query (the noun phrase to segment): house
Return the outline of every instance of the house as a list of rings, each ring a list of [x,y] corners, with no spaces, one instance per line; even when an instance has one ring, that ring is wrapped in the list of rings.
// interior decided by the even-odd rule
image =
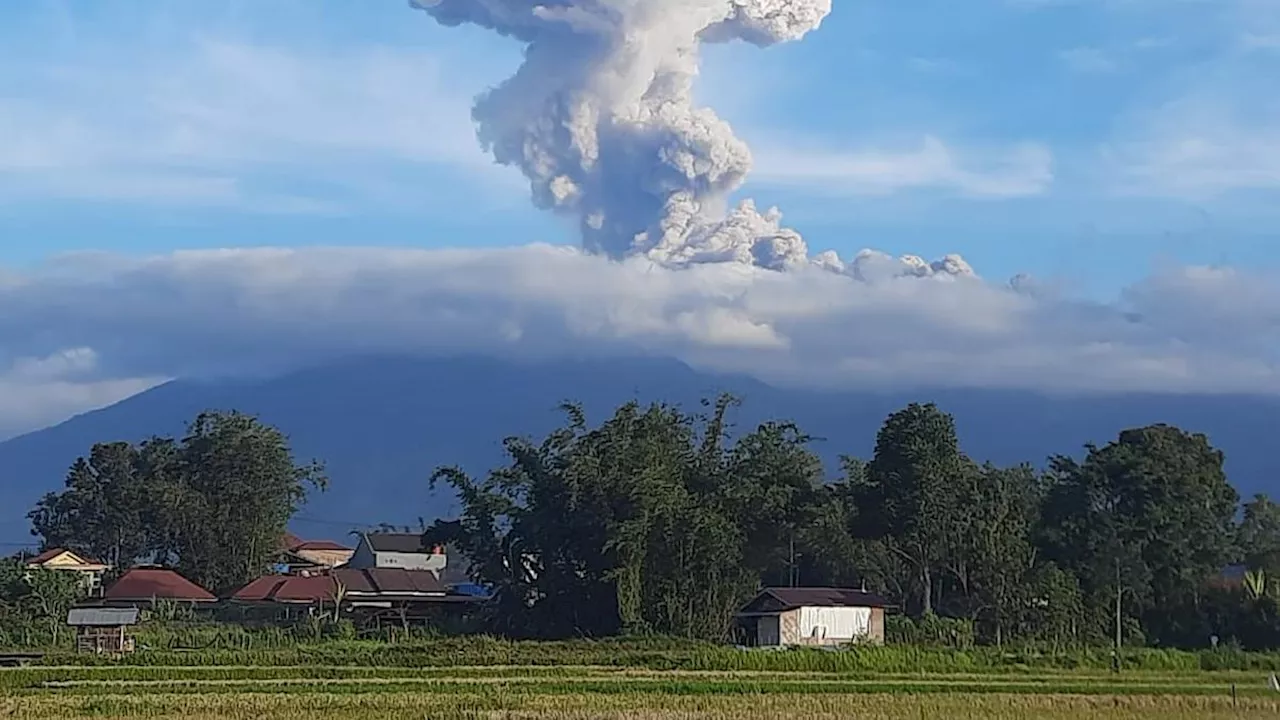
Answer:
[[[341,599],[341,592],[335,580],[327,573],[314,574],[305,570],[296,575],[269,575],[256,579],[238,590],[229,598],[229,603],[243,610],[245,618],[255,617],[277,621],[295,619],[309,615],[326,607],[332,608],[337,606]]]
[[[341,603],[343,611],[355,615],[356,619],[377,621],[383,617],[393,618],[398,622],[424,618],[441,608],[460,608],[485,601],[487,597],[468,593],[456,592],[443,584],[434,571],[393,568],[358,569],[346,567],[319,574],[265,576],[250,583],[231,595],[230,602],[244,608],[269,612],[278,618],[295,617]]]
[[[425,546],[421,534],[405,533],[361,533],[359,544],[345,567],[359,570],[380,569],[429,570],[439,575],[447,566],[447,556],[442,546]]]
[[[770,588],[762,591],[737,614],[738,620],[748,633],[750,645],[761,647],[800,646],[829,646],[856,643],[883,644],[885,637],[884,616],[888,602],[880,596],[860,590],[829,588]]]
[[[140,612],[138,608],[109,608],[85,607],[71,609],[68,614],[67,624],[75,629],[76,647],[77,652],[111,653],[118,654],[133,652],[134,648],[134,640],[128,629],[138,623]]]
[[[109,566],[72,551],[60,548],[52,548],[26,560],[26,568],[30,570],[40,569],[54,571],[79,573],[88,595],[93,596],[100,594],[104,574],[109,570]]]
[[[320,571],[341,567],[349,561],[354,553],[353,549],[332,541],[307,541],[288,533],[282,541],[283,548],[280,558],[281,570],[286,573],[296,574],[306,571]]]
[[[211,593],[188,580],[176,572],[168,569],[147,567],[129,569],[103,592],[103,606],[149,607],[159,600],[188,604],[196,606],[217,604],[217,598]]]

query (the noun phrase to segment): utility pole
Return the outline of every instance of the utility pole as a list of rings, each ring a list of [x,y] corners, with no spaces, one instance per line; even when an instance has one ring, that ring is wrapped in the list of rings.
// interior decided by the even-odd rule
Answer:
[[[789,587],[796,588],[798,570],[796,560],[794,533],[792,533],[790,537],[789,547],[788,578]]]

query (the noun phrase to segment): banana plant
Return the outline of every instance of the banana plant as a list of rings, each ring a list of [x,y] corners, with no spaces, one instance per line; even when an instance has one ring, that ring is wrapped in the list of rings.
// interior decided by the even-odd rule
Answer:
[[[1262,569],[1246,572],[1243,579],[1243,587],[1247,598],[1252,601],[1256,601],[1264,597],[1268,594],[1268,584],[1265,572]]]

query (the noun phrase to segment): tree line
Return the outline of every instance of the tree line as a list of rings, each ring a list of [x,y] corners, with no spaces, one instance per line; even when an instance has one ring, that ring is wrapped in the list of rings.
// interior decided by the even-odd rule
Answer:
[[[172,567],[194,582],[218,594],[235,589],[266,573],[278,556],[288,523],[311,489],[323,489],[327,481],[320,463],[297,463],[284,433],[248,415],[235,412],[207,412],[198,414],[181,437],[154,437],[140,443],[116,442],[99,443],[70,466],[63,490],[45,495],[28,516],[43,549],[64,548],[107,563],[120,571],[142,562]]]
[[[993,644],[1024,643],[1062,647],[1114,643],[1188,648],[1227,642],[1249,648],[1280,648],[1280,507],[1262,495],[1242,504],[1223,471],[1223,456],[1204,437],[1164,424],[1126,430],[1108,444],[1050,458],[1043,469],[977,463],[961,450],[953,418],[932,404],[912,404],[885,419],[870,458],[843,457],[836,477],[830,478],[802,427],[779,420],[741,431],[732,426],[735,398],[708,399],[694,413],[666,404],[627,403],[593,426],[579,405],[565,405],[565,423],[541,439],[509,438],[504,443],[508,462],[480,478],[443,466],[429,480],[454,489],[463,508],[459,517],[426,527],[426,542],[446,544],[465,558],[474,579],[497,590],[479,622],[489,632],[549,638],[654,633],[715,640],[733,639],[735,612],[763,586],[859,586],[883,595],[900,610],[899,637],[934,641],[960,637]],[[99,443],[70,467],[63,490],[46,495],[29,514],[43,547],[64,547],[123,568],[142,561],[169,565],[216,594],[231,591],[269,571],[290,518],[311,490],[326,485],[322,465],[297,462],[282,432],[240,413],[202,413],[181,437],[158,437],[139,443]],[[0,612],[38,614],[39,596],[60,597],[61,588],[12,564],[0,569]],[[1238,582],[1223,582],[1223,569],[1237,563],[1249,570]]]
[[[733,638],[735,611],[763,586],[796,585],[862,587],[880,593],[921,626],[935,627],[947,617],[968,636],[989,644],[1028,643],[1058,647],[1110,644],[1193,647],[1225,643],[1251,648],[1280,647],[1278,606],[1280,570],[1280,507],[1262,495],[1242,505],[1223,471],[1223,456],[1205,437],[1166,424],[1129,429],[1104,446],[1086,445],[1082,457],[1054,456],[1045,467],[980,465],[959,446],[954,419],[933,404],[912,404],[886,418],[870,458],[843,457],[839,477],[830,480],[800,426],[772,421],[743,433],[731,433],[732,398],[724,397],[691,414],[669,405],[628,403],[599,425],[590,426],[580,406],[566,405],[566,423],[540,441],[512,437],[504,443],[509,463],[477,479],[454,467],[439,468],[431,480],[454,488],[464,508],[458,520],[436,523],[427,533],[433,541],[450,543],[473,559],[473,575],[498,590],[487,620],[492,631],[543,637],[603,636],[647,632],[720,640]],[[1249,572],[1237,583],[1224,580],[1224,568],[1242,562]]]

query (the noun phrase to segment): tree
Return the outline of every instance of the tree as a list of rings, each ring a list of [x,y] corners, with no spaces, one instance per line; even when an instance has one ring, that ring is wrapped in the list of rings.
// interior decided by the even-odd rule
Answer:
[[[247,415],[235,413],[200,413],[168,461],[156,471],[168,474],[170,493],[163,499],[165,516],[179,519],[172,526],[172,541],[180,573],[217,594],[244,585],[268,570],[286,530],[287,524],[311,488],[323,489],[327,481],[319,463],[296,464],[285,434]]]
[[[589,428],[580,407],[566,405],[567,423],[537,444],[514,437],[505,443],[511,463],[478,482],[456,468],[440,468],[431,481],[451,484],[462,502],[463,514],[456,522],[439,524],[428,533],[433,541],[451,541],[473,559],[474,578],[498,588],[496,615],[515,627],[543,636],[598,635],[643,631],[720,640],[729,632],[734,611],[754,592],[763,577],[785,571],[790,549],[815,516],[809,503],[822,495],[821,466],[805,447],[808,439],[792,425],[771,422],[728,443],[727,414],[735,400],[723,396],[702,416],[690,416],[670,406],[626,403],[599,427]]]
[[[857,489],[857,506],[868,509],[859,513],[865,524],[860,530],[865,538],[879,540],[885,549],[913,569],[918,600],[915,605],[918,612],[925,615],[934,612],[937,575],[951,547],[956,524],[967,509],[959,507],[957,489],[974,470],[970,461],[960,452],[953,418],[933,405],[914,403],[888,417],[878,434],[873,459],[866,465],[865,480]]]
[[[70,467],[63,492],[47,494],[28,515],[44,547],[64,547],[124,568],[143,558],[173,565],[192,580],[216,592],[235,588],[267,571],[289,519],[311,488],[324,488],[325,479],[320,464],[295,464],[286,437],[278,430],[242,413],[208,413],[199,414],[181,440],[158,437],[136,445],[120,442],[98,444]]]
[[[1036,473],[1027,465],[1001,469],[988,463],[964,487],[959,507],[968,508],[958,526],[949,566],[958,569],[954,574],[961,587],[971,616],[985,620],[997,644],[1001,644],[1009,627],[1017,623],[1033,592],[1032,574],[1035,569],[1036,553],[1032,540],[1032,529],[1038,520],[1039,502]]]
[[[20,601],[31,609],[33,617],[46,624],[53,644],[57,646],[60,636],[60,631],[67,621],[68,612],[74,605],[85,597],[85,587],[81,578],[74,573],[40,569],[33,569],[25,574],[26,594]]]
[[[84,597],[86,588],[77,574],[41,569],[28,569],[20,559],[0,559],[0,621],[0,638],[8,636],[13,643],[16,630],[26,636],[18,644],[31,644],[31,630],[36,629],[45,634],[53,645],[58,644],[62,628],[66,623],[68,611]]]
[[[151,495],[155,490],[153,479],[145,473],[143,456],[147,449],[122,442],[94,444],[88,456],[77,459],[68,472],[63,493],[48,493],[28,515],[33,525],[33,533],[41,537],[45,549],[59,547],[116,565],[128,565],[152,552],[157,544],[152,531]]]
[[[1143,619],[1146,628],[1164,643],[1187,643],[1203,631],[1175,623],[1180,606],[1195,605],[1205,581],[1231,557],[1238,496],[1223,474],[1223,455],[1211,446],[1204,435],[1188,433],[1168,425],[1155,425],[1121,432],[1117,440],[1103,447],[1090,446],[1082,463],[1062,456],[1052,459],[1042,543],[1050,557],[1078,577],[1086,597],[1094,609],[1095,632],[1107,627],[1109,611],[1116,603],[1127,604],[1123,614]]]
[[[1274,503],[1267,495],[1259,494],[1243,506],[1243,517],[1237,534],[1239,550],[1248,569],[1264,571],[1268,576],[1280,578],[1280,504]]]

